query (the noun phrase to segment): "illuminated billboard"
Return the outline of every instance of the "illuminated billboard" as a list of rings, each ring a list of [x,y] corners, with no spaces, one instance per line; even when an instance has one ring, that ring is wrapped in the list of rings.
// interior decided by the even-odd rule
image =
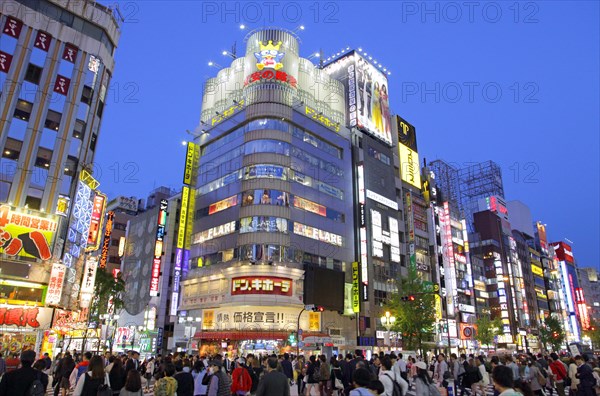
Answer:
[[[417,152],[402,144],[398,144],[399,151],[400,169],[401,179],[406,182],[419,189],[421,189],[421,183],[420,166],[418,154]]]
[[[160,201],[160,206],[158,216],[156,238],[154,256],[151,273],[150,288],[150,296],[159,296],[159,283],[161,263],[162,249],[163,240],[166,232],[168,201],[164,199]]]
[[[389,103],[388,81],[384,73],[380,71],[355,51],[352,51],[324,67],[325,71],[333,78],[345,83],[346,93],[346,105],[347,123],[349,127],[356,127],[392,146],[391,117]]]
[[[45,260],[49,260],[52,256],[52,246],[58,226],[58,217],[54,215],[48,215],[34,210],[26,209],[20,209],[7,205],[0,205],[0,252],[10,256],[20,256]]]
[[[415,127],[409,123],[401,117],[396,115],[395,120],[397,126],[398,134],[398,142],[403,145],[414,151],[418,151],[417,145],[416,132]]]
[[[107,200],[105,195],[97,192],[93,200],[93,205],[89,230],[88,235],[88,240],[86,248],[86,251],[93,251],[99,248],[100,238],[102,228],[102,224],[104,217],[104,213],[106,205]]]

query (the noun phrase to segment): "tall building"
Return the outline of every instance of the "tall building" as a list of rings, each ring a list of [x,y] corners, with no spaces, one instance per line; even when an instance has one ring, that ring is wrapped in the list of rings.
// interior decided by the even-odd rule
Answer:
[[[104,111],[105,97],[114,68],[114,53],[120,37],[119,23],[111,9],[92,1],[5,0],[0,5],[0,149],[0,225],[3,229],[0,266],[0,294],[14,315],[34,318],[5,325],[9,343],[15,341],[19,347],[31,347],[51,353],[59,344],[56,334],[47,332],[52,326],[52,319],[66,329],[84,320],[76,318],[72,313],[82,310],[84,317],[92,296],[94,270],[83,275],[85,266],[96,269],[98,264],[95,257],[88,257],[85,252],[97,248],[100,239],[105,197],[98,190],[98,183],[93,177],[93,164]]]
[[[590,318],[585,297],[584,292],[579,282],[577,267],[571,246],[565,242],[551,242],[550,244],[558,260],[559,269],[562,280],[562,288],[561,292],[566,304],[567,315],[565,319],[564,327],[567,332],[568,341],[577,342],[581,340],[581,332],[588,329],[590,325]]]
[[[201,119],[202,134],[195,140],[200,154],[198,177],[190,195],[196,203],[188,207],[193,213],[189,258],[183,261],[182,267],[190,266],[180,296],[179,312],[191,318],[201,318],[201,329],[194,336],[194,342],[200,341],[200,350],[222,349],[261,352],[319,346],[325,349],[355,347],[356,325],[352,303],[345,305],[345,292],[352,294],[352,273],[355,250],[354,230],[355,225],[353,173],[350,131],[346,128],[343,85],[299,55],[299,41],[293,33],[274,28],[254,31],[246,38],[246,53],[206,82],[204,92]],[[311,309],[310,304],[322,307],[323,311]]]
[[[596,326],[600,325],[600,284],[598,278],[598,269],[591,267],[586,267],[578,269],[578,276],[586,301],[590,315],[590,321],[596,324]]]

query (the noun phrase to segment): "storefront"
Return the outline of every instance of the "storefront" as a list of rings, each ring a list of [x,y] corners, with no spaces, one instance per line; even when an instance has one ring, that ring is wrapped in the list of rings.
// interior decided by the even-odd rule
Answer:
[[[51,326],[52,314],[53,308],[48,308],[25,306],[14,306],[8,305],[0,308],[0,351],[5,355],[14,353],[18,354],[24,350],[31,349],[38,350],[43,340],[45,331],[49,330]]]

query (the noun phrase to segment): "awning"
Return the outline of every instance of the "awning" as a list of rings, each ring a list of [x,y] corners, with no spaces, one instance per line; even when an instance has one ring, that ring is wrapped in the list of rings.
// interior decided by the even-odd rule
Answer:
[[[194,334],[194,339],[207,340],[256,340],[260,339],[271,340],[282,340],[287,339],[291,332],[283,331],[270,331],[266,330],[260,331],[234,331],[201,331]],[[320,333],[310,333],[304,332],[303,337],[313,336],[320,337],[326,337],[328,334]]]

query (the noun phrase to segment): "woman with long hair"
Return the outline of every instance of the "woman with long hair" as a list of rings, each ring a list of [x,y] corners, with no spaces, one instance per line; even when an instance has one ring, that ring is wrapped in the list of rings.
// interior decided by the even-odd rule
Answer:
[[[136,370],[130,370],[127,375],[127,378],[124,386],[120,391],[119,396],[143,396],[141,377],[140,373]]]
[[[73,370],[76,365],[74,360],[71,354],[67,352],[60,362],[57,368],[58,376],[58,387],[60,388],[62,396],[67,396],[69,390],[71,385],[69,379]]]
[[[546,396],[542,389],[545,384],[545,380],[543,386],[539,380],[544,378],[539,368],[534,364],[533,360],[529,360],[528,363],[529,369],[529,373],[526,379],[529,383],[531,389],[535,395],[542,396]]]
[[[374,82],[373,89],[373,93],[371,98],[372,102],[372,120],[374,128],[380,131],[384,130],[383,129],[382,116],[380,96],[381,92],[380,91],[380,87],[379,82]]]
[[[415,385],[415,392],[416,396],[429,396],[430,394],[429,389],[429,385],[434,383],[427,371],[427,363],[420,361],[414,364],[417,371],[414,383]]]
[[[118,358],[114,360],[113,365],[108,375],[111,384],[111,388],[113,392],[113,395],[118,395],[123,387],[126,381],[126,377],[127,373],[124,367],[122,360]]]
[[[193,368],[191,373],[194,379],[194,396],[205,396],[207,392],[207,386],[202,384],[204,378],[206,374],[206,369],[204,363],[200,360],[196,360]]]
[[[81,375],[76,384],[73,396],[97,396],[99,386],[105,384],[110,386],[107,379],[104,370],[104,362],[101,356],[95,355],[89,360],[88,370],[86,373]]]

